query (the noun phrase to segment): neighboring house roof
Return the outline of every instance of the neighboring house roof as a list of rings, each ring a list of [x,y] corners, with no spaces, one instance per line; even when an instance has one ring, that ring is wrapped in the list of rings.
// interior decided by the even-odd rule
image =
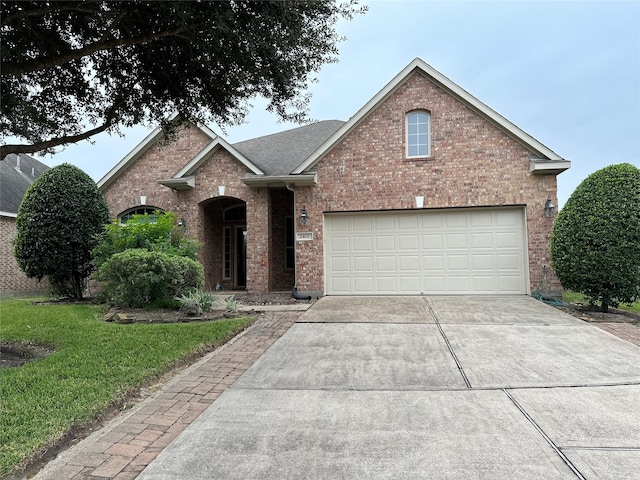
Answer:
[[[49,167],[37,160],[25,154],[8,154],[0,163],[0,215],[12,217],[17,216],[18,210],[25,194],[27,190],[33,183],[36,178],[45,171],[49,169]]]

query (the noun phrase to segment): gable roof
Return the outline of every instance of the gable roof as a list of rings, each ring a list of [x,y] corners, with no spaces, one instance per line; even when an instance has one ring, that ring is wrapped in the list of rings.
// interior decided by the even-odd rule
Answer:
[[[570,162],[561,157],[502,116],[419,58],[416,58],[395,77],[338,130],[305,160],[292,170],[290,174],[300,174],[310,169],[365,118],[388,98],[412,75],[416,72],[423,74],[441,88],[493,124],[502,131],[534,153],[531,169],[532,173],[559,173],[570,167]]]
[[[491,123],[531,152],[530,161],[530,171],[534,174],[557,174],[569,168],[571,163],[551,150],[420,59],[416,58],[347,121],[332,120],[322,121],[273,134],[230,144],[205,126],[197,126],[213,140],[172,177],[159,182],[164,185],[177,190],[194,188],[195,182],[194,174],[198,167],[219,148],[224,148],[250,171],[242,180],[245,184],[253,186],[266,186],[291,184],[302,185],[316,184],[315,164],[372,112],[386,100],[413,74],[418,73],[425,76],[449,94]],[[152,145],[163,137],[161,128],[156,128],[137,146],[98,182],[98,187],[102,189],[111,183]]]
[[[338,120],[325,120],[277,133],[256,138],[233,144],[236,149],[248,158],[252,159],[263,170],[265,175],[272,176],[278,176],[287,175],[299,165],[301,161],[307,158],[316,150],[346,122]]]
[[[16,217],[19,208],[26,191],[40,174],[49,169],[49,167],[41,162],[25,154],[8,154],[0,163],[0,215],[12,217]]]
[[[107,187],[123,172],[131,165],[137,161],[148,149],[159,141],[165,137],[161,127],[157,127],[151,132],[130,152],[101,178],[97,183],[98,189],[103,189]],[[218,137],[212,130],[205,126],[198,125],[199,128],[213,140]]]

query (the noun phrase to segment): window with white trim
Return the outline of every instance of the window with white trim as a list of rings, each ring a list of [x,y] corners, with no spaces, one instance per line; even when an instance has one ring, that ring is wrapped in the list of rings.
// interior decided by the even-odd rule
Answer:
[[[120,224],[126,224],[129,220],[133,219],[137,215],[145,215],[145,221],[151,223],[155,223],[156,215],[164,213],[164,210],[153,207],[136,207],[123,212],[118,218]]]
[[[428,157],[431,155],[430,140],[430,114],[426,111],[414,111],[407,114],[406,119],[406,154],[407,158],[424,157]]]

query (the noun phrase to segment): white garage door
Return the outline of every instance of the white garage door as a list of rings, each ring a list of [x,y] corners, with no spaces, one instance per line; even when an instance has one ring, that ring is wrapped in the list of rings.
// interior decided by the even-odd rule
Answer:
[[[325,271],[326,293],[336,295],[361,294],[528,294],[524,208],[502,208],[498,209],[477,209],[372,213],[360,214],[325,214]]]

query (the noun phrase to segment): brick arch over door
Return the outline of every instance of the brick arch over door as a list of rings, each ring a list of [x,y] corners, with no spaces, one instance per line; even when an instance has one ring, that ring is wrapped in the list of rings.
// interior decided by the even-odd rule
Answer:
[[[230,197],[218,197],[202,201],[199,206],[202,219],[202,242],[201,259],[205,272],[205,287],[212,290],[218,288],[225,290],[242,290],[246,288],[246,203],[241,199]]]

